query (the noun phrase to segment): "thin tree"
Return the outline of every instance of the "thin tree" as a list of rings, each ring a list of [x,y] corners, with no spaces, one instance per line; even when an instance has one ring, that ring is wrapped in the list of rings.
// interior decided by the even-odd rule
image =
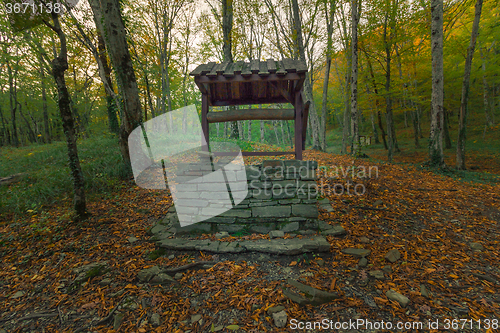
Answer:
[[[312,140],[313,149],[320,149],[320,145],[318,133],[319,131],[319,121],[314,100],[313,98],[312,89],[311,70],[306,75],[304,83],[304,93],[306,101],[303,102],[311,101],[310,102],[309,119],[311,124]],[[292,4],[293,24],[293,31],[295,39],[295,56],[306,63],[305,44],[303,40],[301,19],[300,17],[299,8],[297,0],[291,0]]]
[[[466,130],[467,113],[468,113],[467,107],[469,91],[469,86],[472,63],[475,47],[479,29],[479,25],[482,8],[483,0],[477,0],[475,7],[475,15],[471,34],[471,38],[467,53],[467,59],[466,57],[462,88],[462,93],[459,118],[459,129],[457,143],[456,168],[460,170],[466,170],[465,161],[465,152]]]
[[[443,78],[443,0],[431,0],[431,42],[432,64],[432,83],[431,106],[431,122],[429,148],[429,152],[430,164],[441,168],[445,167],[443,151],[443,125],[444,127],[443,92],[444,87]]]
[[[73,180],[74,194],[73,204],[77,219],[82,219],[88,216],[86,205],[86,200],[84,188],[84,179],[80,164],[77,147],[73,115],[70,105],[70,96],[66,85],[65,76],[65,72],[68,68],[68,61],[66,36],[61,27],[58,14],[52,12],[51,16],[52,20],[52,24],[45,22],[57,35],[60,43],[60,49],[58,55],[52,60],[52,74],[56,83],[58,95],[58,105],[66,140],[68,150],[69,164]]]
[[[351,18],[352,22],[351,27],[351,36],[352,40],[351,45],[351,132],[352,136],[351,147],[351,153],[355,155],[359,154],[360,144],[358,118],[359,120],[357,103],[358,95],[358,24],[360,15],[359,11],[361,10],[360,2],[358,7],[358,0],[351,0]]]
[[[328,89],[330,72],[332,59],[333,45],[333,33],[334,27],[333,23],[335,15],[336,0],[329,0],[328,5],[326,0],[324,4],[325,8],[325,15],[327,30],[327,45],[326,54],[325,69],[323,85],[322,106],[321,110],[320,127],[320,146],[322,151],[326,151],[326,115],[327,111]]]

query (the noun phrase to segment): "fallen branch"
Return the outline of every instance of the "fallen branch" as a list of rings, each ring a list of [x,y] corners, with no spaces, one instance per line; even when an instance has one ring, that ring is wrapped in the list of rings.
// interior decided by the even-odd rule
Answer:
[[[60,309],[60,306],[57,307],[57,308],[60,321],[62,327],[63,323],[63,320],[62,313]]]
[[[0,179],[0,185],[8,185],[14,182],[15,182],[19,181],[21,176],[23,176],[23,173],[17,173],[19,174],[10,175],[12,176],[2,177]]]
[[[114,307],[106,317],[98,321],[97,323],[93,324],[92,323],[92,322],[77,329],[76,329],[74,333],[77,333],[82,331],[86,329],[90,326],[98,326],[105,323],[111,319],[113,315],[121,304],[125,299],[127,295],[128,294],[125,294],[115,307]]]
[[[434,189],[422,188],[418,188],[415,190],[422,191],[459,191],[456,189]]]
[[[367,206],[351,206],[351,208],[354,208],[367,210],[384,211],[390,210],[386,208],[385,208],[365,207]]]
[[[59,316],[59,314],[55,312],[51,312],[49,313],[33,313],[19,319],[19,321],[26,320],[41,318],[50,317],[55,317]]]
[[[472,275],[479,278],[495,284],[497,283],[496,279],[488,275],[472,272],[471,273]]]
[[[99,326],[99,325],[103,324],[112,318],[113,315],[124,300],[125,299],[127,295],[125,294],[120,301],[110,312],[106,317],[98,321],[95,325],[95,326]]]
[[[204,265],[213,265],[216,263],[212,261],[201,261],[199,262],[191,263],[186,265],[174,268],[162,270],[162,273],[175,273],[189,269],[197,266]]]

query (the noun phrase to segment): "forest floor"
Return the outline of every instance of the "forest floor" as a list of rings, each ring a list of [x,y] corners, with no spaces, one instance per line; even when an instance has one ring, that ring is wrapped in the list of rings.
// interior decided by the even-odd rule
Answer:
[[[88,220],[77,223],[70,220],[70,199],[63,200],[42,212],[32,211],[30,216],[1,221],[0,262],[0,332],[282,332],[293,331],[294,325],[317,322],[343,326],[341,330],[316,328],[307,331],[380,332],[391,322],[393,328],[384,331],[417,331],[408,327],[397,330],[396,324],[423,325],[418,331],[451,331],[495,332],[500,324],[500,265],[500,193],[499,168],[489,169],[492,163],[476,162],[480,170],[491,174],[481,181],[469,181],[460,174],[436,172],[420,166],[418,157],[398,157],[395,164],[311,151],[305,151],[305,160],[317,160],[330,174],[317,182],[332,203],[334,212],[321,212],[320,219],[333,224],[341,224],[348,234],[341,238],[327,236],[331,249],[329,253],[292,256],[252,255],[215,255],[199,252],[161,252],[156,249],[147,232],[155,220],[165,215],[173,200],[166,192],[140,189],[131,182],[124,182],[117,191],[91,199],[87,206],[92,215]],[[290,277],[315,288],[338,293],[338,299],[320,306],[300,306],[284,296],[282,288],[294,289],[286,282]],[[149,267],[173,268],[200,261],[213,261],[213,267],[197,267],[183,271],[169,284],[155,285],[138,281],[138,272]],[[362,248],[370,250],[367,266],[362,267],[359,258],[341,253],[344,248]],[[367,189],[363,195],[327,192],[337,184]],[[78,281],[79,267],[95,263],[105,266],[105,271],[93,270]],[[405,308],[385,295],[391,289],[407,297],[410,303]],[[288,322],[285,328],[277,328],[272,312],[285,310]],[[393,263],[384,257],[395,248],[402,256]],[[366,320],[371,321],[373,328],[367,326]],[[377,157],[375,150],[368,154]]]

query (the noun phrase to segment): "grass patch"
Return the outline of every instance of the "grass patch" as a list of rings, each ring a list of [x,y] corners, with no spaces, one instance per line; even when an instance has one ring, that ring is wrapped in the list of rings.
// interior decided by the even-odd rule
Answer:
[[[165,255],[166,255],[167,252],[166,249],[162,248],[159,248],[152,251],[148,254],[148,258],[153,261]]]
[[[0,158],[0,178],[19,173],[23,174],[20,180],[7,186],[0,186],[0,216],[12,213],[19,215],[28,213],[35,214],[41,212],[44,206],[50,206],[62,200],[71,200],[73,192],[73,184],[68,163],[67,148],[65,142],[55,142],[49,145],[32,145],[20,148],[2,147],[0,151],[2,158]],[[78,140],[78,151],[85,182],[85,189],[90,199],[95,194],[101,195],[119,187],[125,172],[119,150],[117,137],[109,135],[87,139]]]

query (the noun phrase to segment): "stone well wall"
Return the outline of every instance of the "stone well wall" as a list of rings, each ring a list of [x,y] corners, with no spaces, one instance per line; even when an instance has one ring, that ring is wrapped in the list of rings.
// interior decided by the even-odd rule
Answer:
[[[318,165],[316,161],[282,160],[269,160],[257,165],[244,166],[247,180],[248,193],[240,203],[225,212],[196,223],[181,227],[176,213],[197,206],[197,215],[218,210],[223,206],[214,201],[207,203],[202,200],[204,196],[212,196],[218,193],[207,191],[194,191],[182,194],[178,193],[176,207],[171,207],[163,223],[170,226],[171,230],[177,233],[206,233],[224,231],[231,233],[245,232],[267,233],[273,230],[281,230],[289,232],[307,233],[307,230],[318,231],[318,217],[316,173]],[[188,169],[193,169],[193,165]]]

